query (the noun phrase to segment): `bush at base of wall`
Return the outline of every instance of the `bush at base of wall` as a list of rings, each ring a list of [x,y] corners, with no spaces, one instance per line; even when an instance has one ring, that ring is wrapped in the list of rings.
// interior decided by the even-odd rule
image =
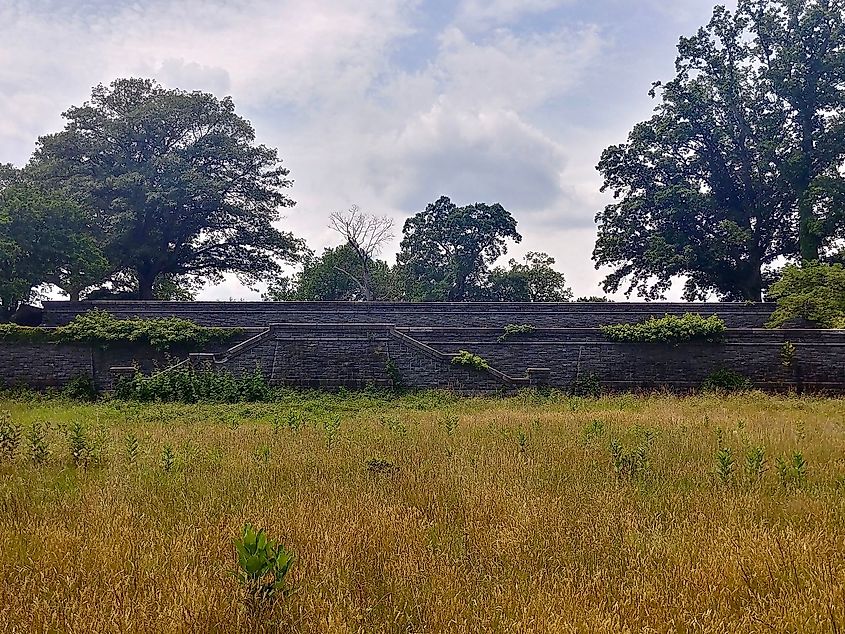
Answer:
[[[240,328],[212,328],[201,326],[189,320],[174,317],[155,319],[117,319],[106,311],[94,310],[77,316],[67,325],[55,328],[29,327],[12,324],[0,324],[0,341],[39,343],[86,343],[104,347],[124,343],[142,343],[160,351],[167,351],[177,347],[200,348],[211,342],[220,342],[228,340],[242,332]]]
[[[623,324],[602,326],[600,330],[608,340],[616,342],[639,343],[654,343],[675,344],[698,341],[712,343],[720,342],[726,329],[724,321],[716,315],[704,317],[696,313],[688,313],[681,316],[667,315],[662,318],[652,318],[636,324]]]

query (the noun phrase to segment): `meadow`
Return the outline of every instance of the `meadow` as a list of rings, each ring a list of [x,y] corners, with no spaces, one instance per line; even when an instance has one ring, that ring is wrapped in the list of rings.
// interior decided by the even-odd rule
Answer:
[[[89,404],[29,395],[0,397],[0,632],[845,632],[845,400],[763,395],[619,395],[593,399],[527,392],[506,398],[463,398],[436,392],[398,396],[288,392],[275,403],[184,405],[107,400]],[[248,521],[295,553],[284,594],[251,602],[237,576],[235,541]]]

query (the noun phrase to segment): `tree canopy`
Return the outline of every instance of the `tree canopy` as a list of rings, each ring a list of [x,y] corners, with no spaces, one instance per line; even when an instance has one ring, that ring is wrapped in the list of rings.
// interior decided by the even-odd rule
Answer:
[[[413,301],[467,301],[480,286],[490,265],[507,251],[506,240],[522,241],[516,229],[516,220],[499,204],[480,203],[459,207],[444,196],[427,206],[425,210],[406,220],[403,227],[403,236],[397,261],[406,299]]]
[[[572,299],[572,291],[567,287],[564,274],[554,270],[555,259],[547,254],[536,252],[528,252],[523,263],[511,258],[508,267],[494,267],[488,277],[483,294],[485,298],[491,301],[531,302],[564,302]]]
[[[255,144],[255,133],[250,123],[236,114],[231,98],[218,99],[211,94],[166,89],[147,79],[122,79],[94,88],[90,101],[65,111],[65,130],[41,138],[29,170],[40,180],[71,195],[80,203],[91,207],[103,236],[103,250],[114,271],[133,275],[140,299],[152,299],[156,283],[163,275],[219,282],[224,272],[236,273],[244,283],[251,283],[278,272],[281,262],[295,259],[302,245],[290,234],[276,229],[273,223],[280,220],[279,209],[294,204],[282,191],[292,184],[274,149]]]
[[[676,277],[686,277],[685,298],[700,299],[713,292],[722,299],[760,301],[778,257],[812,261],[829,254],[841,244],[845,227],[842,209],[845,181],[839,171],[845,157],[845,31],[842,0],[741,0],[735,13],[718,6],[709,24],[692,37],[680,39],[676,79],[664,85],[655,84],[651,95],[662,98],[652,118],[635,126],[626,143],[610,147],[603,154],[598,168],[616,200],[597,215],[599,230],[594,255],[596,266],[612,266],[603,288],[611,293],[623,286],[648,298],[661,298]]]

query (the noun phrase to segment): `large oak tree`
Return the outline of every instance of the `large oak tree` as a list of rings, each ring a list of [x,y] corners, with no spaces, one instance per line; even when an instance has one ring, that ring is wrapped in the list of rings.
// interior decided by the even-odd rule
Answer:
[[[294,259],[301,248],[298,240],[274,227],[281,209],[294,203],[283,191],[292,184],[274,149],[256,143],[252,124],[236,114],[231,98],[219,99],[207,93],[166,89],[147,79],[121,79],[94,89],[89,102],[64,112],[67,123],[63,131],[41,138],[30,169],[53,187],[60,187],[94,209],[105,239],[104,250],[115,271],[134,275],[140,299],[151,299],[156,282],[163,276],[219,281],[224,273],[234,272],[247,284],[278,272],[281,261]]]
[[[627,143],[607,148],[598,167],[616,201],[596,216],[600,231],[594,253],[595,264],[614,268],[603,284],[606,291],[617,291],[627,279],[627,290],[651,298],[661,297],[676,276],[686,276],[685,297],[696,300],[714,292],[723,299],[760,301],[773,263],[781,257],[811,261],[832,253],[845,235],[845,181],[841,173],[845,151],[845,24],[842,0],[740,0],[735,13],[717,6],[710,23],[693,37],[680,39],[676,78],[665,85],[655,84],[652,94],[661,98],[653,118],[634,127]]]
[[[506,240],[522,241],[516,229],[516,220],[499,204],[480,203],[459,207],[444,196],[427,206],[425,210],[406,220],[403,227],[403,237],[397,259],[397,274],[404,283],[406,299],[410,301],[466,301],[472,298],[482,285],[492,263],[506,252]]]

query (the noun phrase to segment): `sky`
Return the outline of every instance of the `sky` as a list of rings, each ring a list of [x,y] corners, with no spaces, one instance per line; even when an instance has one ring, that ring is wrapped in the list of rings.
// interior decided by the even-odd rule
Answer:
[[[503,261],[535,250],[550,253],[577,295],[600,295],[604,272],[595,270],[591,257],[596,231],[593,217],[609,200],[595,167],[605,147],[624,141],[634,124],[649,117],[655,105],[647,93],[653,81],[672,79],[678,38],[693,33],[710,19],[714,0],[40,0],[0,0],[0,163],[25,164],[39,136],[62,129],[61,112],[88,99],[92,86],[121,77],[151,77],[168,87],[232,95],[238,112],[254,124],[258,142],[277,148],[295,183],[289,194],[298,204],[285,212],[281,227],[303,237],[316,252],[341,241],[328,227],[329,214],[356,204],[369,213],[394,217],[398,235],[382,256],[394,262],[403,220],[444,194],[459,204],[499,202],[516,218],[523,242],[511,246]],[[255,299],[258,294],[228,278],[223,284],[202,290],[201,299]]]

